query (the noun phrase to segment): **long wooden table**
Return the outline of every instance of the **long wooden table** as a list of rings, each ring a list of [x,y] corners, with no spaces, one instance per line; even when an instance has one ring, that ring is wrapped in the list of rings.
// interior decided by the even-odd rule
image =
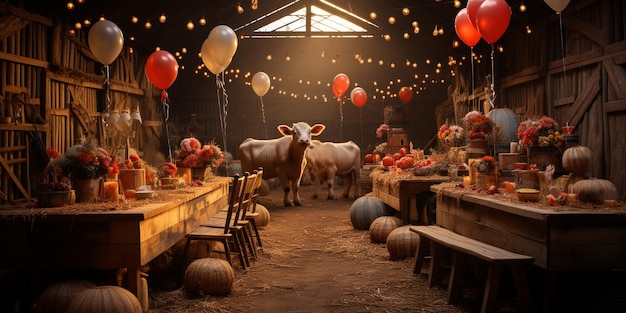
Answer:
[[[107,208],[106,203],[82,204],[78,206],[54,208],[8,209],[0,209],[0,250],[4,256],[0,260],[0,269],[23,270],[33,272],[52,270],[109,269],[128,268],[128,289],[136,295],[140,289],[140,268],[173,246],[192,230],[227,204],[229,178],[217,177],[199,187],[187,187],[182,189],[157,191],[156,199],[144,200],[129,200],[135,204],[123,210]]]
[[[436,193],[437,205],[436,212],[437,224],[460,234],[513,252],[535,257],[535,265],[549,271],[570,271],[626,269],[626,205],[614,208],[552,207],[537,203],[529,204],[506,199],[502,196],[490,196],[472,193],[462,188],[456,188],[452,182],[431,186],[431,190]]]
[[[450,181],[450,177],[437,175],[423,176],[415,176],[411,173],[401,175],[387,172],[383,173],[373,175],[373,183],[372,194],[380,199],[391,207],[400,212],[401,218],[404,225],[413,223],[424,224],[428,224],[432,223],[434,218],[429,215],[425,207],[420,208],[418,204],[419,200],[423,202],[429,200],[424,198],[431,195],[430,188],[432,185]],[[415,206],[410,202],[415,200]],[[411,215],[416,214],[416,216]]]

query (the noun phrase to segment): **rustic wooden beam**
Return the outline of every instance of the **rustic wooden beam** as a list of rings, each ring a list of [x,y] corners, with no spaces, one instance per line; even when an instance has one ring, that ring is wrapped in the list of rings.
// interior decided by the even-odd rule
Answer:
[[[0,51],[0,60],[2,60],[9,61],[42,68],[47,68],[49,63],[48,62],[30,58],[17,55]]]
[[[609,101],[604,104],[604,111],[607,113],[614,113],[619,112],[626,111],[626,100],[617,100],[615,101]]]
[[[8,37],[12,34],[22,29],[28,25],[29,21],[13,16],[10,15],[6,16],[0,16],[0,25],[4,26],[0,30],[0,39],[4,39]]]
[[[556,107],[571,104],[575,102],[576,98],[575,96],[571,96],[563,98],[554,100],[554,104],[553,102],[554,107]]]
[[[584,89],[580,92],[579,96],[573,104],[570,116],[565,120],[571,125],[577,125],[580,121],[594,100],[601,88],[600,81],[601,67],[597,66],[593,73],[588,79]]]
[[[545,76],[545,72],[538,66],[532,66],[534,67],[527,68],[517,73],[510,75],[505,78],[503,78],[500,84],[500,88],[506,88],[517,85],[541,79]]]
[[[610,43],[609,37],[606,31],[591,24],[572,15],[567,17],[563,19],[563,25],[569,29],[582,34],[594,42],[600,45],[600,46],[604,46]]]
[[[87,75],[95,81],[89,81],[82,79],[78,79],[53,72],[48,72],[48,78],[57,81],[66,83],[72,85],[94,89],[103,89],[102,83],[96,83],[95,80],[104,79],[99,76],[93,75]],[[118,91],[136,95],[144,95],[145,91],[137,87],[127,84],[121,83],[117,81],[111,81],[110,90]]]
[[[602,62],[604,68],[607,74],[609,79],[609,83],[613,86],[618,98],[623,100],[626,99],[626,70],[622,67],[616,64],[614,58],[609,58]]]
[[[0,12],[4,13],[8,13],[15,16],[25,19],[29,21],[38,23],[49,27],[53,25],[51,19],[45,17],[40,15],[29,12],[21,8],[9,5],[4,2],[0,4]]]
[[[8,164],[6,159],[0,155],[0,165],[5,169],[6,173],[10,177],[13,182],[22,193],[25,197],[26,199],[30,199],[30,195],[28,191],[23,186],[20,181],[15,175],[10,165]]]

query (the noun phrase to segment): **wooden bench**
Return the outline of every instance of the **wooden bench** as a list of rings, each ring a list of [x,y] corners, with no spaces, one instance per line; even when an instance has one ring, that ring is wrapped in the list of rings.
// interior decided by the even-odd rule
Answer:
[[[461,235],[436,225],[429,226],[410,226],[410,230],[418,234],[420,239],[415,258],[414,274],[419,274],[425,257],[430,250],[430,272],[428,280],[429,288],[438,283],[441,271],[444,266],[444,258],[447,248],[452,254],[452,260],[447,293],[447,301],[452,304],[457,303],[461,294],[461,283],[465,276],[467,256],[473,257],[487,262],[488,267],[482,302],[481,312],[494,312],[500,303],[498,293],[502,270],[503,266],[510,268],[515,286],[518,305],[528,312],[533,312],[534,309],[525,273],[524,266],[533,264],[534,257],[514,253]]]

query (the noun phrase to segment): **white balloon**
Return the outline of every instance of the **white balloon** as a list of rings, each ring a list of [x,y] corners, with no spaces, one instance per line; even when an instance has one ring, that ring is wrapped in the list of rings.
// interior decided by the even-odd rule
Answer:
[[[552,8],[555,12],[559,13],[563,11],[567,6],[569,4],[570,0],[544,0],[545,3]]]
[[[201,57],[203,62],[209,71],[215,75],[217,75],[225,70],[226,66],[222,66],[216,63],[211,57],[209,51],[209,43],[208,39],[206,39],[203,44],[201,48]]]
[[[351,91],[350,96],[351,101],[354,101],[352,100],[354,95],[354,94],[360,91],[361,91],[365,92],[363,88],[361,87],[356,87]]]
[[[225,25],[218,25],[212,29],[208,36],[208,49],[209,55],[214,62],[226,68],[230,63],[237,49],[238,45],[237,37],[234,31],[229,27]]]
[[[88,41],[91,52],[93,53],[96,59],[104,65],[109,65],[116,59],[122,50],[124,41],[122,32],[117,25],[110,21],[106,20],[101,20],[92,25],[88,35]]]
[[[253,91],[260,97],[264,96],[268,91],[270,88],[270,79],[268,75],[266,73],[262,72],[257,72],[253,77],[251,82]]]

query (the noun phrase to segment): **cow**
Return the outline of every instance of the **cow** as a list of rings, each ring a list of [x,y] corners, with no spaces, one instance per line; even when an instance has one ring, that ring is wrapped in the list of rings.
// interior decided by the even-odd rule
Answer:
[[[315,185],[314,198],[318,198],[321,182],[326,178],[326,183],[329,189],[327,197],[328,201],[334,199],[334,188],[335,175],[346,179],[346,184],[344,190],[341,195],[341,198],[347,198],[353,182],[355,186],[354,198],[360,197],[360,182],[361,150],[358,145],[351,141],[339,143],[329,142],[322,142],[314,139],[306,152],[307,168]]]
[[[284,137],[266,140],[261,140],[250,138],[245,139],[239,146],[239,150],[242,168],[244,172],[251,172],[255,169],[262,167],[264,171],[263,178],[266,179],[278,177],[281,185],[284,191],[284,204],[287,208],[292,205],[289,199],[289,193],[291,188],[294,206],[301,206],[301,201],[298,194],[300,182],[306,163],[305,153],[311,142],[311,137],[320,135],[326,127],[322,124],[316,124],[312,126],[304,122],[296,122],[290,127],[286,125],[280,125],[276,128]]]

